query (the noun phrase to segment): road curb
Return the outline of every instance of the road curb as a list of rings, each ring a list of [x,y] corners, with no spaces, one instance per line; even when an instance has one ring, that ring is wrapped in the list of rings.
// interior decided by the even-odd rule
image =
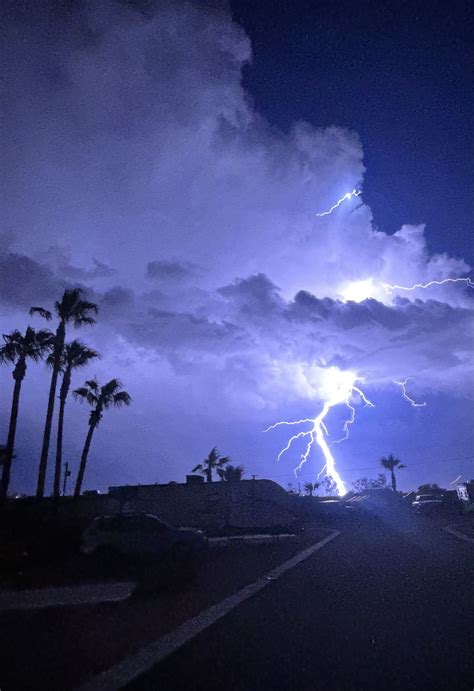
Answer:
[[[285,562],[250,584],[189,620],[173,631],[165,635],[136,652],[77,688],[76,691],[116,691],[124,687],[168,657],[239,605],[246,600],[269,586],[287,572],[311,556],[339,535],[342,531],[332,530],[328,536],[298,553]]]
[[[10,590],[0,591],[0,612],[11,611],[27,610],[95,604],[106,602],[117,602],[129,598],[136,583],[122,582],[116,583],[106,583],[42,588],[29,590]]]

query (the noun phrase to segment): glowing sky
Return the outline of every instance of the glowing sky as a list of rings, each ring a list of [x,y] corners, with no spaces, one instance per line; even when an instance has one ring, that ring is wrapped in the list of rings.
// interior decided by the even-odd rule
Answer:
[[[85,486],[179,480],[215,445],[259,477],[273,477],[283,484],[292,480],[293,459],[274,460],[287,441],[287,429],[261,434],[274,421],[313,418],[321,410],[328,367],[360,376],[374,409],[360,408],[349,439],[337,447],[338,467],[347,485],[362,475],[377,476],[377,458],[394,452],[408,467],[399,477],[402,489],[427,480],[445,483],[461,474],[472,476],[472,341],[473,291],[465,283],[437,285],[411,292],[385,290],[385,285],[411,286],[470,274],[464,258],[429,253],[429,227],[410,223],[383,233],[365,200],[364,144],[353,130],[301,121],[295,105],[294,124],[284,132],[259,112],[242,86],[242,71],[253,55],[250,39],[225,8],[204,9],[203,4],[159,3],[159,8],[144,15],[124,3],[111,2],[53,15],[45,10],[30,20],[13,15],[6,28],[9,54],[6,159],[12,162],[2,183],[4,225],[0,253],[0,324],[2,332],[28,324],[26,311],[32,303],[49,307],[66,285],[81,284],[100,305],[99,325],[78,335],[105,355],[87,374],[120,377],[135,401],[129,411],[107,415],[95,440]],[[47,371],[31,366],[25,383],[13,488],[33,488],[46,397]],[[74,466],[79,456],[88,413],[70,401],[67,412],[65,457]],[[5,434],[11,386],[10,372],[1,370],[0,431]],[[338,439],[347,410],[333,409],[326,420],[331,437]],[[300,478],[313,479],[323,464],[317,454],[305,466]],[[396,383],[409,379],[409,396],[428,405],[414,409]],[[330,215],[318,216],[353,189],[363,193],[344,201]]]

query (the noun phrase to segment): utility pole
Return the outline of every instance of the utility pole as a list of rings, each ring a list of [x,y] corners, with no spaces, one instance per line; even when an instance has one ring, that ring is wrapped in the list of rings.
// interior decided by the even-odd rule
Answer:
[[[71,472],[69,469],[69,465],[67,461],[64,465],[64,470],[63,489],[62,494],[64,497],[66,493],[66,489],[67,479],[71,474]]]

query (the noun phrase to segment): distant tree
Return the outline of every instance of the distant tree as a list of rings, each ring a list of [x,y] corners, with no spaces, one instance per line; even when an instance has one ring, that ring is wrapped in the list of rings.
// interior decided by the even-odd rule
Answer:
[[[192,471],[194,473],[199,472],[205,476],[207,482],[213,482],[213,474],[214,470],[222,469],[224,465],[230,462],[230,457],[223,457],[218,453],[217,447],[213,447],[207,457],[199,464],[194,467]]]
[[[324,475],[322,479],[321,484],[324,490],[327,495],[333,495],[337,494],[337,487],[336,483],[332,477],[328,475]]]
[[[288,494],[300,496],[300,490],[293,487],[293,483],[292,482],[288,482],[287,485],[287,490],[286,490]]]
[[[386,486],[387,482],[385,474],[379,473],[376,479],[365,477],[360,478],[352,483],[355,492],[360,493],[369,489],[382,488]]]
[[[12,375],[14,380],[14,385],[7,441],[4,452],[4,457],[2,467],[2,477],[0,487],[0,502],[4,501],[7,495],[10,479],[12,462],[14,455],[14,447],[22,383],[26,375],[28,360],[37,361],[43,358],[53,345],[54,336],[50,331],[46,330],[35,331],[32,327],[28,327],[23,335],[18,329],[3,337],[4,344],[0,349],[0,364],[14,364]]]
[[[419,486],[417,492],[420,494],[432,494],[441,493],[446,490],[444,490],[436,483],[426,483]]]
[[[303,486],[304,489],[306,494],[312,497],[314,492],[319,488],[321,483],[319,482],[305,482]]]
[[[353,487],[355,492],[360,493],[368,489],[369,487],[369,479],[366,477],[362,477],[352,482]]]
[[[395,470],[401,470],[407,467],[400,461],[391,454],[387,457],[381,457],[380,462],[381,466],[390,471],[391,475],[391,483],[392,489],[395,493],[397,490],[397,484],[396,479]]]
[[[244,466],[235,466],[228,464],[224,468],[220,467],[217,468],[217,473],[222,481],[233,482],[242,480],[244,472]]]
[[[371,480],[372,486],[372,487],[385,488],[387,484],[387,479],[385,474],[383,473],[379,473],[377,479],[375,480]]]
[[[39,466],[36,496],[40,499],[44,494],[48,457],[57,384],[66,334],[66,326],[71,323],[77,328],[95,323],[95,319],[90,314],[98,311],[97,305],[82,299],[82,290],[78,288],[65,290],[61,299],[55,303],[55,312],[59,321],[55,332],[52,367],[52,372],[44,430],[42,447]],[[41,307],[31,307],[30,314],[38,314],[48,321],[52,319],[52,312]]]
[[[104,411],[112,407],[118,407],[129,406],[131,403],[131,397],[127,392],[122,390],[122,383],[117,379],[113,379],[101,387],[96,379],[85,381],[85,385],[73,391],[74,397],[81,401],[86,401],[91,408],[89,419],[89,428],[81,457],[81,461],[74,492],[75,498],[80,495],[93,433],[98,426],[103,416]]]
[[[60,365],[60,370],[62,377],[59,396],[60,404],[59,403],[56,449],[55,470],[54,477],[53,496],[57,498],[60,496],[60,488],[62,464],[62,457],[63,435],[65,407],[71,383],[72,370],[86,366],[92,359],[100,357],[99,353],[87,346],[79,340],[74,340],[65,344],[61,354]],[[49,365],[54,366],[54,353],[52,353],[47,361]]]

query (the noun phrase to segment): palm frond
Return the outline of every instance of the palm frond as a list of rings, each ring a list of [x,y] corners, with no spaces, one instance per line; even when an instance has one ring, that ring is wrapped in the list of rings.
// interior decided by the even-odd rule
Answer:
[[[99,398],[91,392],[90,388],[86,387],[80,387],[72,392],[75,399],[81,402],[86,401],[92,407],[96,406],[99,402]]]
[[[202,464],[198,464],[193,468],[191,472],[194,473],[198,471],[202,471],[203,470],[203,466]]]
[[[31,315],[38,314],[43,318],[49,321],[52,319],[52,313],[48,310],[45,309],[41,307],[31,307],[29,311],[30,316]]]
[[[128,406],[131,404],[132,400],[131,396],[125,391],[122,391],[115,394],[113,398],[113,407],[119,407]]]

